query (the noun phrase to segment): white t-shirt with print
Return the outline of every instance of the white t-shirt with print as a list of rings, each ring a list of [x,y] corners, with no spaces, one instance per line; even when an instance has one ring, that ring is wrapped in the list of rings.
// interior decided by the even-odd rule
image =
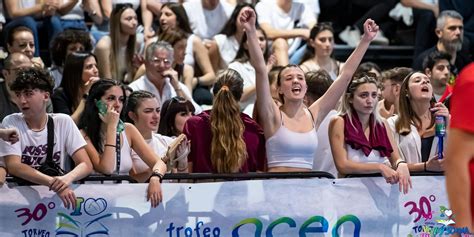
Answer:
[[[23,117],[22,113],[15,113],[4,118],[3,123],[6,126],[12,126],[17,128],[20,136],[20,141],[12,145],[14,154],[21,157],[21,162],[37,169],[41,164],[45,162],[47,154],[47,126],[42,130],[37,132],[29,129]],[[53,118],[54,124],[54,138],[53,161],[59,164],[62,169],[68,171],[71,166],[72,159],[69,159],[77,150],[85,146],[86,142],[82,136],[79,130],[69,115],[61,114],[48,114]]]

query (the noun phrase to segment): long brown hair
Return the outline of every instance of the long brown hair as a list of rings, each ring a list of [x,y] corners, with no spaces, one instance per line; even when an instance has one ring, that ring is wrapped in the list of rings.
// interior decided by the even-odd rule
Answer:
[[[113,10],[111,14],[110,25],[110,31],[111,43],[112,43],[110,56],[111,70],[112,75],[113,79],[123,82],[124,76],[120,71],[118,65],[120,46],[121,22],[120,20],[121,16],[125,10],[130,9],[134,10],[132,4],[117,4]],[[126,53],[126,61],[127,73],[129,73],[132,79],[136,71],[132,63],[135,52],[136,42],[136,34],[130,35],[127,42]]]
[[[422,123],[421,118],[415,113],[411,105],[410,100],[410,96],[408,87],[410,79],[415,73],[422,73],[418,71],[414,71],[407,75],[403,81],[400,91],[399,100],[399,115],[395,125],[396,132],[404,136],[408,135],[411,131],[410,125],[413,124],[417,129],[421,129]],[[431,117],[430,127],[434,126],[434,116]]]
[[[231,69],[226,69],[218,75],[218,79],[213,89],[214,97],[213,107],[210,114],[210,119],[212,136],[211,145],[211,162],[215,170],[219,173],[227,173],[238,172],[242,165],[247,160],[247,150],[243,135],[245,128],[242,119],[240,119],[240,107],[238,103],[243,93],[243,80],[238,72]]]

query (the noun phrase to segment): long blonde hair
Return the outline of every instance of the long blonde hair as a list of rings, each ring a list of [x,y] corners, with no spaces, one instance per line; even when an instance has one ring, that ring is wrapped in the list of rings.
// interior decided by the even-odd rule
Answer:
[[[113,10],[111,14],[110,25],[111,49],[110,58],[111,67],[111,71],[113,79],[123,82],[124,78],[124,74],[122,74],[120,69],[118,65],[120,46],[121,22],[120,20],[121,16],[125,10],[130,9],[134,10],[132,4],[117,4]],[[131,79],[134,77],[136,70],[132,63],[135,52],[136,42],[136,34],[134,35],[130,35],[127,42],[126,53],[126,70],[129,74]]]
[[[214,100],[213,107],[210,114],[210,119],[212,136],[211,145],[211,162],[215,170],[219,173],[229,173],[238,172],[246,160],[248,155],[245,141],[243,139],[243,135],[245,128],[242,120],[240,117],[240,107],[238,103],[243,93],[243,80],[237,71],[230,69],[226,69],[218,75],[218,79],[213,89],[214,95]]]

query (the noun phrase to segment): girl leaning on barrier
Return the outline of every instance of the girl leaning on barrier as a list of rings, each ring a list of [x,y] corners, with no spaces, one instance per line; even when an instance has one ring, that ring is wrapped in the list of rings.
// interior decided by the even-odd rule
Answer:
[[[325,94],[308,108],[303,103],[307,88],[304,73],[297,65],[288,65],[280,71],[277,83],[277,88],[282,102],[281,106],[277,105],[271,96],[266,67],[262,51],[259,46],[255,25],[256,15],[252,9],[246,9],[240,18],[247,34],[251,64],[256,70],[256,84],[258,116],[260,121],[266,121],[262,124],[265,135],[269,172],[303,172],[312,170],[314,157],[317,146],[317,138],[316,131],[320,124],[329,112],[333,109],[346,88],[370,43],[378,32],[378,26],[370,19],[364,23],[364,34],[360,43],[344,65],[338,77]]]
[[[95,83],[90,89],[83,114],[80,120],[79,127],[87,143],[85,148],[92,162],[95,171],[108,175],[114,174],[123,175],[128,175],[133,168],[132,155],[132,148],[148,166],[153,171],[149,180],[147,200],[150,200],[152,206],[155,207],[161,202],[162,198],[161,182],[166,170],[166,165],[153,151],[147,144],[136,127],[128,123],[123,123],[119,118],[126,100],[125,89],[116,80],[102,79]]]
[[[435,116],[443,116],[445,121],[449,121],[449,112],[445,105],[441,103],[433,103],[433,89],[429,78],[424,74],[420,72],[412,72],[406,76],[400,88],[399,103],[399,114],[391,117],[387,120],[393,134],[395,142],[398,144],[400,155],[408,164],[410,171],[442,171],[443,160],[437,157],[438,138],[435,135]]]
[[[157,133],[158,127],[160,120],[160,111],[161,109],[155,95],[147,91],[133,91],[128,99],[127,106],[127,114],[147,143],[157,155],[164,158],[164,162],[171,168],[167,172],[181,172],[186,173],[188,164],[187,156],[190,148],[189,143],[183,134],[184,140],[180,137],[174,138]],[[136,153],[137,152],[132,151],[132,155],[133,167],[130,173],[131,176],[138,181],[143,181],[150,177],[152,172],[149,168]]]
[[[382,119],[378,113],[377,105],[378,99],[378,86],[375,78],[368,76],[364,76],[352,80],[343,96],[338,116],[332,119],[329,126],[329,138],[334,161],[340,176],[350,174],[381,173],[388,183],[393,184],[399,183],[400,191],[407,193],[411,185],[411,181],[409,171],[406,162],[400,159],[396,145],[386,122]]]

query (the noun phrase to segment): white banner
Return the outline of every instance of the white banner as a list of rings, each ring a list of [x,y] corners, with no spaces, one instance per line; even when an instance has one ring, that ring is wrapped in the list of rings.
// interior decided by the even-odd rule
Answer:
[[[335,180],[323,179],[284,179],[192,184],[163,183],[164,203],[153,209],[145,199],[146,184],[90,184],[74,186],[78,201],[74,210],[64,208],[59,198],[46,187],[20,187],[12,188],[4,187],[0,189],[0,237],[15,236],[35,237],[44,236],[132,236],[136,237],[149,236],[177,237],[256,236],[419,236],[448,236],[449,233],[459,232],[467,233],[467,228],[455,228],[450,225],[455,222],[455,218],[449,207],[446,194],[444,177],[413,177],[413,188],[407,196],[398,191],[398,185],[389,185],[381,178],[339,179]]]

